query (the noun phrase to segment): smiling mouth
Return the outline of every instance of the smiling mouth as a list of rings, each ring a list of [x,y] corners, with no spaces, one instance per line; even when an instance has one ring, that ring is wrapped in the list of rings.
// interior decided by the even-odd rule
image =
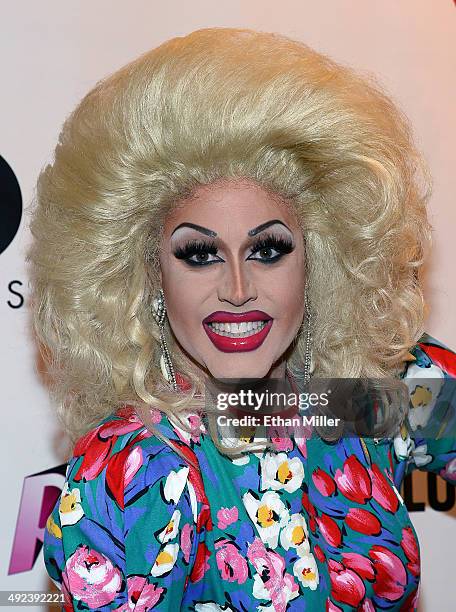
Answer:
[[[220,336],[235,338],[241,338],[253,336],[259,333],[267,325],[268,321],[262,320],[257,321],[234,323],[229,323],[211,322],[207,324],[211,331]]]

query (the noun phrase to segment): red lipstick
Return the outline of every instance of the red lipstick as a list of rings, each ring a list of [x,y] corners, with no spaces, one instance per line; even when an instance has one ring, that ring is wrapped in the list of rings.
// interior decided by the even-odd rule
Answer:
[[[223,311],[216,311],[203,320],[203,326],[209,338],[217,349],[224,352],[237,352],[254,350],[260,346],[266,338],[272,326],[273,320],[267,313],[259,310],[254,310],[242,313],[235,313]],[[259,331],[251,330],[251,335],[240,337],[223,336],[216,332],[208,323],[244,323],[259,321],[265,322],[265,324]]]

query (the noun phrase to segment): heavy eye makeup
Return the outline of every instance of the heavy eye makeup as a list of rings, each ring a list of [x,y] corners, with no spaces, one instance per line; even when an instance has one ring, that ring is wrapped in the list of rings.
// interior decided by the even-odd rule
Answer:
[[[286,255],[292,252],[295,247],[290,237],[270,233],[272,234],[263,234],[256,239],[249,247],[250,252],[247,260],[259,261],[264,264],[273,264],[279,261]],[[181,245],[178,245],[173,251],[173,255],[178,259],[183,260],[187,265],[195,267],[210,265],[224,261],[218,254],[219,249],[215,240],[191,239]]]

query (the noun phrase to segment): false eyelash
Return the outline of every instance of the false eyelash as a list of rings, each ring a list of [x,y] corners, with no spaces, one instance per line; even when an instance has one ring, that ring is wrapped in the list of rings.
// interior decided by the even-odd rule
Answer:
[[[265,248],[273,248],[281,253],[286,254],[292,252],[294,248],[291,239],[290,239],[272,234],[264,235],[252,245],[252,253],[255,253]]]
[[[174,256],[178,259],[186,259],[196,254],[208,253],[214,255],[216,255],[218,251],[216,244],[212,242],[194,240],[188,242],[182,246],[178,246],[174,252]]]
[[[186,260],[196,254],[209,254],[216,255],[219,250],[215,242],[204,241],[200,240],[191,240],[182,246],[178,246],[174,252],[174,256],[178,259]],[[251,247],[251,255],[265,248],[272,248],[283,254],[287,254],[293,251],[294,247],[291,240],[287,238],[273,234],[262,235]],[[280,258],[276,256],[270,260]]]

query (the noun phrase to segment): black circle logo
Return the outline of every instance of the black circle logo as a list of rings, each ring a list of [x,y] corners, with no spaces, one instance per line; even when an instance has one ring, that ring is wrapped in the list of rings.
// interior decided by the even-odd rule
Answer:
[[[22,215],[22,197],[19,183],[13,170],[2,156],[0,156],[0,254],[6,249],[13,240],[19,228]]]

